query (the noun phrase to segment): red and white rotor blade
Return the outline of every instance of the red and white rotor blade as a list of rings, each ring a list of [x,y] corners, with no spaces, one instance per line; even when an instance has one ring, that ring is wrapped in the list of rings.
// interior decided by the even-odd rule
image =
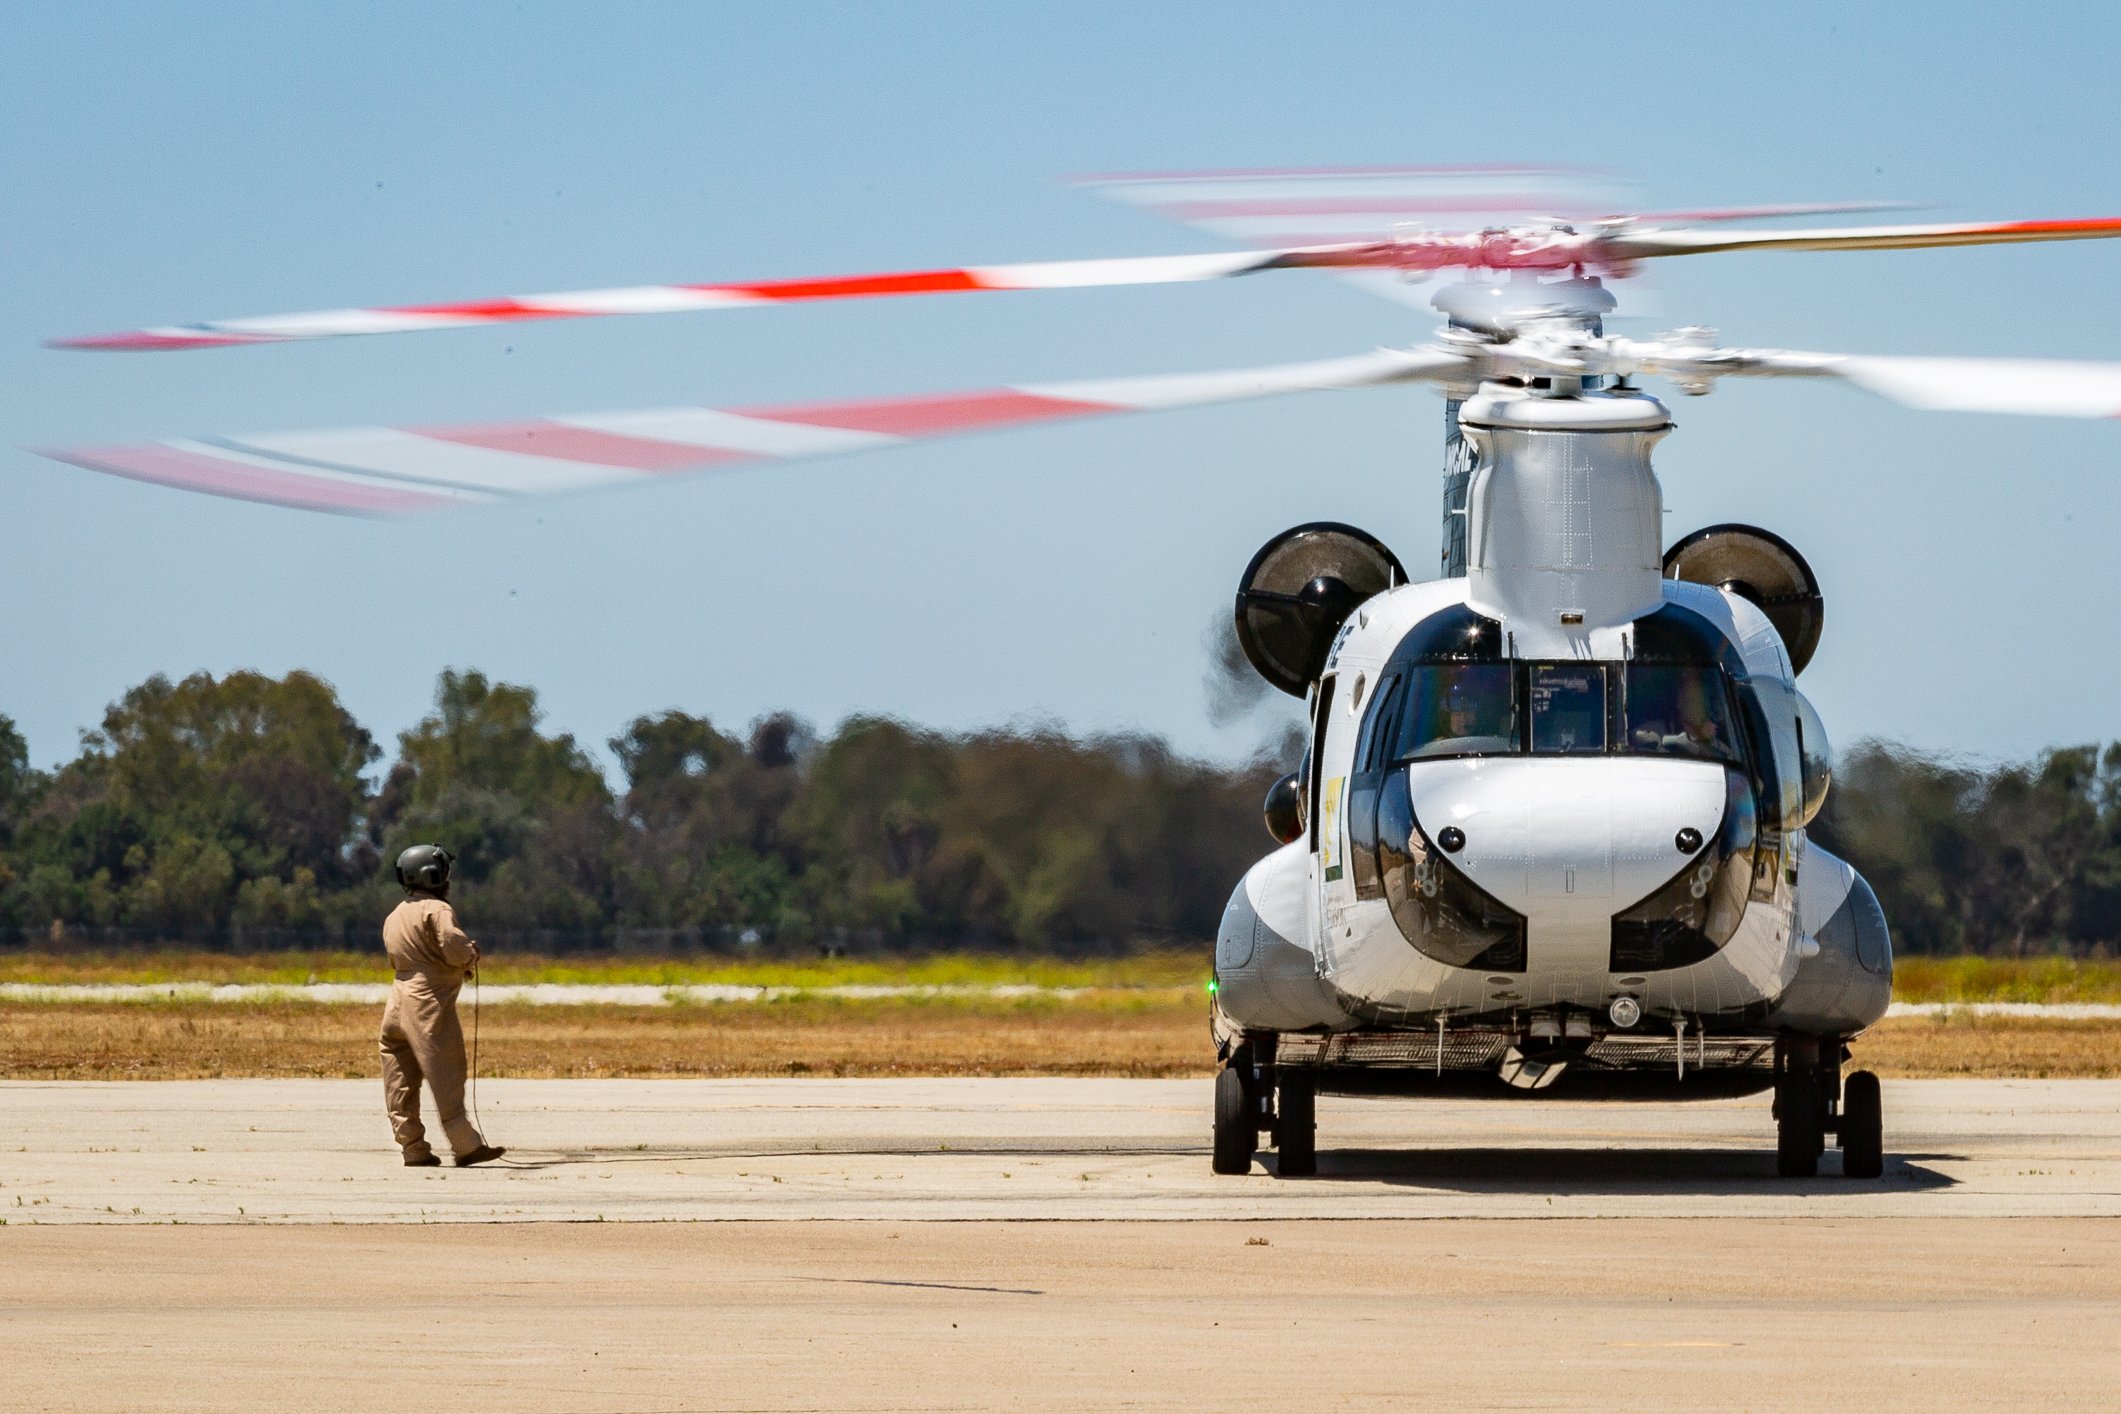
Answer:
[[[1917,209],[1911,202],[1865,202],[1791,203],[1750,206],[1650,212],[1635,212],[1601,219],[1653,227],[1686,223],[1710,223],[1765,219],[1786,219],[1802,216],[1869,213]]]
[[[1559,167],[1462,165],[1114,174],[1076,178],[1075,184],[1099,195],[1258,249],[1287,249],[1334,243],[1399,242],[1418,231],[1467,232],[1539,218],[1587,218],[1615,209],[1621,187],[1605,174]]]
[[[1356,357],[1231,371],[1026,385],[957,393],[727,410],[693,407],[582,415],[471,426],[356,428],[317,432],[192,439],[45,451],[45,456],[96,471],[223,496],[352,515],[402,515],[536,496],[648,483],[675,474],[897,446],[934,437],[1106,415],[1228,402],[1290,393],[1462,376],[1466,360],[1447,349],[1382,350]]]
[[[1920,409],[2091,418],[2121,418],[2121,363],[2022,359],[1985,359],[1938,357],[1851,356],[1827,362],[1825,370],[1873,393]]]
[[[1294,251],[1247,251],[1203,254],[996,265],[796,280],[714,284],[657,285],[554,293],[446,304],[344,309],[223,320],[50,340],[52,348],[145,351],[201,348],[518,323],[532,320],[683,312],[843,299],[965,292],[1079,288],[1207,281],[1285,267]],[[1344,263],[1362,263],[1351,250]]]
[[[1627,260],[1728,251],[1770,249],[1816,251],[1922,248],[2121,237],[2121,217],[2010,222],[1958,223],[1812,229],[1808,230],[1652,229],[1619,232],[1605,238],[1602,249],[1609,258]]]

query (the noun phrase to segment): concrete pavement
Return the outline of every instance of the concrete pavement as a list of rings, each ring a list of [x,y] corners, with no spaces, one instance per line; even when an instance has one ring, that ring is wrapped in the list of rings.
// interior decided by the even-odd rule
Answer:
[[[1688,1105],[1320,1098],[1318,1179],[1278,1181],[1265,1160],[1247,1178],[1217,1179],[1207,1171],[1209,1083],[1197,1080],[968,1079],[492,1082],[479,1089],[488,1136],[512,1149],[508,1164],[466,1171],[402,1169],[383,1120],[379,1081],[202,1081],[0,1084],[0,1217],[12,1223],[315,1223],[688,1220],[1148,1220],[1513,1217],[2108,1217],[2121,1215],[2121,1081],[1887,1081],[1887,1176],[1873,1183],[1840,1179],[1832,1153],[1815,1181],[1776,1179],[1767,1098]]]
[[[2121,1380],[2121,1225],[2083,1219],[1549,1221],[513,1224],[5,1229],[0,1242],[0,1407],[40,1409],[724,1411],[1466,1409],[1800,1410],[2110,1409]]]
[[[405,1171],[388,1143],[378,1082],[260,1081],[0,1085],[0,1408],[26,1409],[848,1410],[1338,1408],[1918,1409],[2111,1408],[2121,1362],[2121,1082],[1888,1081],[1886,1179],[1777,1180],[1765,1099],[1688,1106],[1322,1099],[1320,1177],[1215,1179],[1207,1172],[1207,1084],[1196,1080],[811,1080],[492,1082],[480,1087],[485,1123],[519,1165]]]

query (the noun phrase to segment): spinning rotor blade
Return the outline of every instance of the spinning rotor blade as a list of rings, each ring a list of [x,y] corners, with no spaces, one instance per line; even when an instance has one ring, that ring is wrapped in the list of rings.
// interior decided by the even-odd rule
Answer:
[[[2094,238],[2121,234],[2121,219],[1931,224],[1786,231],[1719,228],[1730,221],[1906,209],[1896,203],[1827,203],[1620,214],[1612,179],[1566,168],[1349,168],[1251,173],[1153,174],[1085,179],[1083,184],[1104,195],[1245,243],[1282,249],[1342,243],[1289,263],[1415,272],[1451,268],[1558,270],[1581,268],[1625,276],[1636,261],[1667,256],[1754,249],[1827,250],[1890,249]]]
[[[1815,215],[1870,213],[1916,209],[1915,204],[1899,202],[1844,202],[1840,203],[1802,203],[1629,214],[1604,219],[1648,226],[1683,223],[1696,224],[1744,220],[1787,218]]]
[[[1652,373],[1671,378],[1687,393],[1707,393],[1717,378],[1729,376],[1834,377],[1907,406],[1928,410],[2121,419],[2121,363],[2034,359],[1848,355],[1782,350],[1717,348],[1689,337],[1684,333],[1651,341],[1602,340],[1590,360],[1573,366],[1620,373]],[[1559,361],[1531,347],[1514,354],[1507,345],[1490,359],[1520,358],[1554,370],[1571,366],[1566,351]]]
[[[1991,223],[1956,223],[1790,231],[1658,229],[1625,230],[1604,238],[1608,258],[1623,260],[1741,250],[1770,249],[1821,251],[1921,248],[2084,239],[2121,236],[2121,218],[2099,218]]]
[[[1339,279],[1367,293],[1427,312],[1432,291],[1418,283],[1428,273],[1463,257],[1464,232],[1598,216],[1622,203],[1624,188],[1607,174],[1569,168],[1526,166],[1397,166],[1218,172],[1117,174],[1076,178],[1075,185],[1097,195],[1258,250],[1311,249],[1329,257],[1345,251],[1357,258],[1319,261]],[[1424,249],[1432,239],[1441,245],[1436,253]]]
[[[1441,166],[1111,175],[1080,178],[1075,184],[1096,194],[1256,248],[1289,248],[1353,242],[1417,242],[1422,234],[1462,233],[1555,220],[1579,224],[1648,227],[1909,209],[1904,203],[1852,202],[1788,204],[1650,213],[1624,207],[1625,185],[1608,175],[1582,169],[1505,166]]]
[[[1430,166],[1101,175],[1076,179],[1076,185],[1101,196],[1255,248],[1272,249],[1355,242],[1387,242],[1425,230],[1459,232],[1511,226],[1538,219],[1588,219],[1616,208],[1622,188],[1609,176],[1579,169],[1528,166]]]
[[[1382,169],[1213,179],[1094,179],[1086,183],[1122,200],[1155,207],[1155,193],[1175,189],[1194,193],[1189,209],[1238,209],[1264,200],[1269,225],[1285,222],[1306,235],[1262,244],[1259,219],[1195,220],[1193,224],[1245,243],[1251,250],[1191,255],[1025,263],[760,282],[659,285],[561,292],[439,304],[341,309],[200,322],[49,340],[52,348],[156,352],[607,315],[668,313],[837,299],[962,292],[1078,288],[1206,281],[1274,269],[1320,265],[1342,273],[1404,266],[1403,253],[1391,243],[1393,228],[1415,213],[1449,217],[1452,228],[1608,209],[1589,195],[1610,196],[1610,185],[1587,174],[1544,169]],[[1304,190],[1292,203],[1286,189],[1292,180]],[[1283,192],[1261,199],[1244,192]]]
[[[1920,409],[2093,418],[2121,418],[2121,363],[2018,359],[1851,356],[1832,364],[1829,371],[1867,391]]]
[[[455,427],[361,428],[44,451],[43,455],[88,469],[217,495],[342,514],[401,515],[518,498],[648,482],[664,475],[900,445],[932,437],[1085,417],[1234,401],[1294,392],[1451,377],[1466,361],[1448,349],[1384,350],[1349,358],[1219,372],[1026,385],[960,393],[730,410],[684,407]]]
[[[189,349],[515,323],[541,319],[681,312],[838,299],[962,292],[1051,289],[1204,281],[1294,266],[1311,251],[1244,252],[1015,264],[751,283],[662,285],[565,292],[448,304],[330,310],[157,327],[47,341],[56,348],[133,351]],[[1334,250],[1339,264],[1369,264],[1358,247]]]

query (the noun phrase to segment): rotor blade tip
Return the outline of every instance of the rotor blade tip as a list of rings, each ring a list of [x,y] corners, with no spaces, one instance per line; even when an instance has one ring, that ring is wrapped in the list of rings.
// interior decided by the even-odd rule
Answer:
[[[206,332],[186,333],[133,330],[115,333],[57,338],[44,341],[44,347],[75,351],[161,351],[228,346],[276,341],[264,336],[224,334]]]

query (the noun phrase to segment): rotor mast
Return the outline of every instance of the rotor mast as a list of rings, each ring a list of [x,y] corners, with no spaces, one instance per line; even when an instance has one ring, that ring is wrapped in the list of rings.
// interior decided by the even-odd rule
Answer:
[[[1597,277],[1578,273],[1558,281],[1539,281],[1536,271],[1478,271],[1438,289],[1430,304],[1447,317],[1447,328],[1470,341],[1506,340],[1526,321],[1539,320],[1570,327],[1593,336],[1602,334],[1602,318],[1618,303]],[[1443,501],[1440,567],[1442,577],[1464,577],[1468,572],[1467,522],[1470,489],[1478,463],[1478,450],[1463,434],[1460,419],[1462,404],[1478,390],[1476,386],[1450,386],[1446,391]]]

